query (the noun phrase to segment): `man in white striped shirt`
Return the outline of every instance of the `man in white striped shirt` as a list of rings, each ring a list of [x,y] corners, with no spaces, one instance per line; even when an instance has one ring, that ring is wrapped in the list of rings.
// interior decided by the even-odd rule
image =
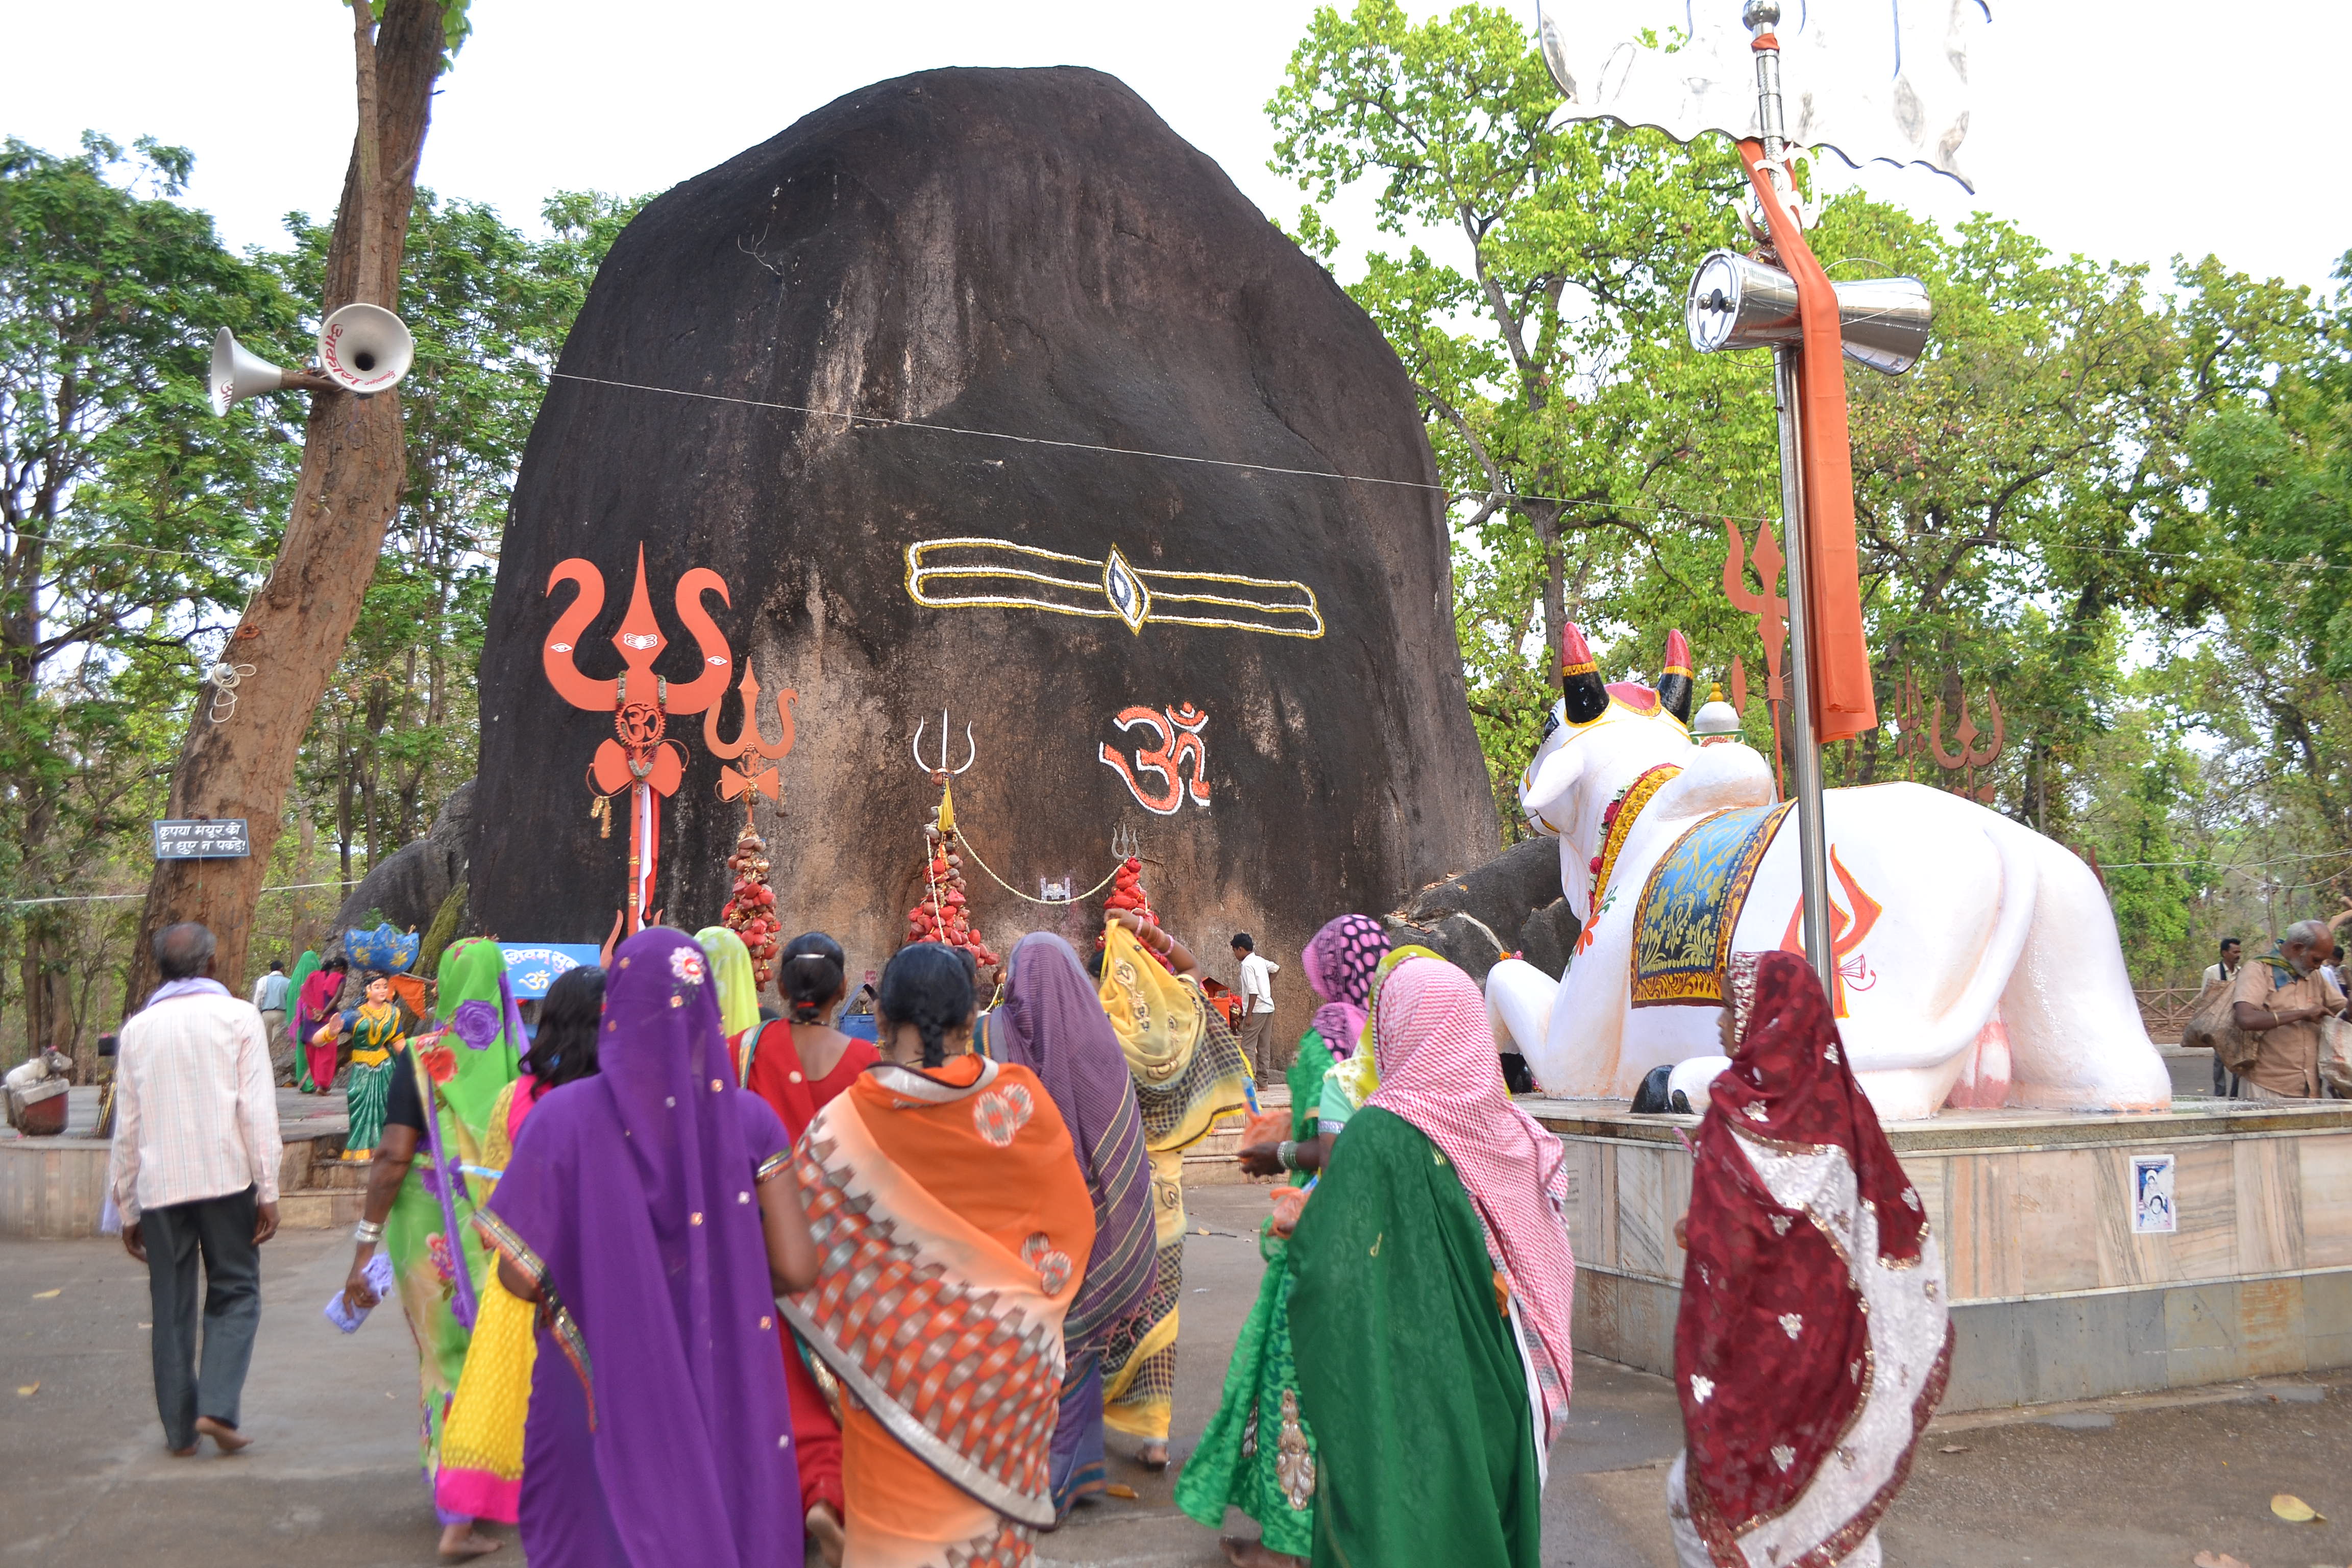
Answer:
[[[122,1218],[125,1249],[150,1268],[152,1314],[152,1352],[158,1406],[173,1454],[193,1455],[202,1434],[228,1454],[250,1442],[238,1432],[239,1403],[260,1313],[257,1248],[277,1231],[281,1142],[266,1035],[258,1011],[212,978],[215,939],[204,926],[191,922],[166,927],[153,940],[163,983],[121,1032],[116,1070],[116,1122],[109,1184]],[[205,1280],[201,1373],[197,1369],[197,1283],[199,1257]]]

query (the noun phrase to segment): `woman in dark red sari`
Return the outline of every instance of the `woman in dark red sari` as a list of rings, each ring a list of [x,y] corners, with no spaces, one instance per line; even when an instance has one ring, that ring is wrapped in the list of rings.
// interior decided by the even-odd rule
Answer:
[[[1913,1450],[1944,1389],[1952,1345],[1940,1257],[1919,1194],[1899,1163],[1852,1072],[1820,984],[1802,956],[1777,952],[1734,955],[1727,978],[1725,1042],[1733,1065],[1715,1079],[1696,1141],[1684,1291],[1675,1336],[1676,1381],[1689,1446],[1668,1473],[1668,1506],[1683,1568],[1874,1568],[1882,1561],[1875,1526],[1906,1478]]]
[[[845,955],[837,942],[820,931],[794,938],[779,958],[778,981],[791,1016],[761,1026],[743,1054],[743,1085],[774,1109],[794,1145],[821,1110],[880,1058],[874,1045],[835,1030],[832,1023],[847,994]],[[842,1441],[837,1415],[788,1326],[782,1326],[782,1352],[796,1441],[806,1529],[830,1563],[838,1563],[843,1550],[845,1506]]]

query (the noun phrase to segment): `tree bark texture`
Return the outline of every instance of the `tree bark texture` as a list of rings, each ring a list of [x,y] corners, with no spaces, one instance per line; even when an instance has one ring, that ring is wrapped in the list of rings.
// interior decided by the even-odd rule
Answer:
[[[256,668],[238,687],[234,714],[215,724],[208,693],[200,693],[171,786],[169,816],[185,818],[246,818],[252,839],[248,859],[159,862],[144,905],[128,1008],[155,984],[151,934],[171,922],[201,921],[217,938],[216,975],[235,990],[244,982],[251,924],[280,830],[285,800],[306,729],[354,626],[406,478],[402,415],[396,391],[362,398],[339,391],[313,393],[295,499],[278,560],[230,641],[228,658]],[[360,300],[397,309],[400,271],[417,168],[444,46],[440,0],[389,0],[370,48],[362,34],[359,52],[362,117],[330,247],[323,312]],[[377,135],[369,148],[366,110],[372,98]]]

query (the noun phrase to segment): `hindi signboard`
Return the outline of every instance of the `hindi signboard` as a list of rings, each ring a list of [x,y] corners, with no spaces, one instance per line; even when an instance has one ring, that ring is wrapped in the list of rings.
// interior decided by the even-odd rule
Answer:
[[[246,818],[233,819],[160,819],[152,821],[154,855],[158,860],[249,858],[252,849]]]
[[[595,944],[579,944],[500,942],[499,946],[508,966],[509,984],[518,1001],[543,998],[556,979],[572,968],[595,965],[601,961],[601,949]]]

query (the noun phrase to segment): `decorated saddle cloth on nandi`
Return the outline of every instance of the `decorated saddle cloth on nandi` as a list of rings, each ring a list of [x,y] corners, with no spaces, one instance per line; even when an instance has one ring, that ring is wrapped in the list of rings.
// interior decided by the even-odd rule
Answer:
[[[1632,1003],[1635,1007],[1671,1005],[1723,1005],[1722,977],[1754,877],[1790,809],[1790,802],[1722,809],[1687,827],[1654,866],[1643,885],[1634,918]]]

